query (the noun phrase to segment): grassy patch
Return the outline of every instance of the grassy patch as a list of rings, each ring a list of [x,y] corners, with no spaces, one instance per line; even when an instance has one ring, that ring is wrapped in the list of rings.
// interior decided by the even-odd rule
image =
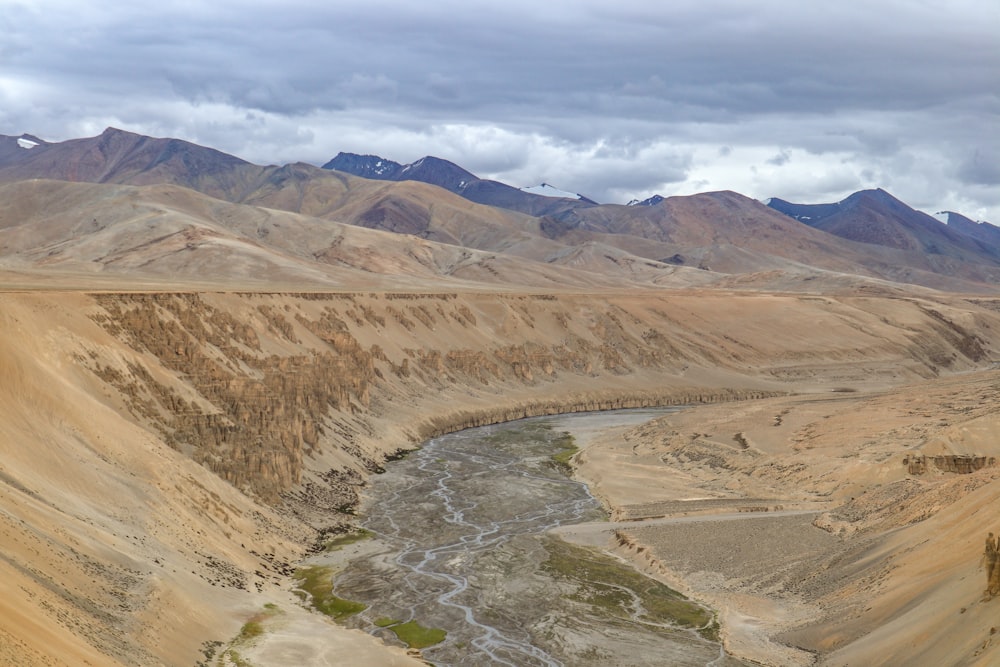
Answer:
[[[386,625],[379,627],[387,627],[403,642],[410,648],[420,649],[435,645],[443,641],[448,633],[444,630],[435,628],[427,628],[414,621],[409,621],[405,623],[394,622],[394,624]],[[387,621],[390,619],[378,619],[383,621]]]
[[[402,621],[397,620],[386,617],[380,617],[373,622],[377,627],[384,628],[388,627],[402,623]]]
[[[213,664],[217,667],[256,667],[244,659],[236,649],[247,645],[266,632],[265,621],[283,613],[275,603],[266,603],[263,611],[255,615],[244,624],[237,635],[222,652],[214,663],[211,662],[216,650],[222,646],[221,642],[211,642],[204,645],[203,652],[206,658],[205,662],[199,661],[195,667],[206,667]]]
[[[557,467],[569,473],[572,472],[571,458],[580,450],[576,446],[573,436],[567,433],[553,444],[560,449],[550,457]]]
[[[332,568],[323,566],[311,566],[296,570],[295,577],[299,587],[294,591],[304,601],[310,603],[316,610],[337,620],[341,620],[358,613],[367,608],[364,604],[340,598],[333,594]]]
[[[601,613],[615,617],[628,619],[632,618],[632,596],[621,588],[630,589],[640,600],[644,613],[641,620],[657,623],[666,623],[687,628],[705,628],[705,632],[718,634],[718,627],[711,612],[665,585],[640,573],[612,558],[594,550],[569,544],[556,538],[548,538],[544,544],[550,556],[542,566],[550,572],[576,583],[577,587],[571,598],[590,605]]]
[[[324,551],[328,552],[335,551],[344,547],[361,541],[373,537],[373,533],[364,529],[359,529],[352,532],[332,537],[324,541],[322,547]]]
[[[711,622],[707,625],[698,629],[699,634],[706,639],[715,642],[721,642],[720,631],[721,629],[717,619],[713,618]]]
[[[264,632],[264,628],[260,620],[252,619],[243,625],[235,641],[240,642],[248,641],[263,634]]]
[[[233,646],[248,642],[251,640],[264,634],[265,630],[264,622],[269,619],[282,613],[279,607],[273,603],[266,603],[264,606],[264,611],[255,615],[246,622],[241,628],[237,636],[230,645]]]
[[[509,429],[501,429],[492,433],[482,434],[481,439],[485,446],[501,446],[506,444],[521,443],[527,440],[531,441],[544,442],[551,438],[552,428],[548,423],[540,421],[529,421],[520,423],[517,428]]]

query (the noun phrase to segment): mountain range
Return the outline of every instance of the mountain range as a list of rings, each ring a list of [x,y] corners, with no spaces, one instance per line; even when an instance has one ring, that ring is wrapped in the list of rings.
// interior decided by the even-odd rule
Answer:
[[[774,198],[765,204],[732,191],[648,199],[627,205],[603,204],[547,186],[523,189],[479,177],[449,161],[429,156],[407,165],[377,156],[340,153],[321,168],[302,163],[260,166],[213,149],[177,139],[154,138],[110,128],[98,136],[51,143],[32,135],[0,136],[0,178],[7,207],[0,215],[0,267],[24,272],[42,266],[113,275],[125,267],[154,276],[193,276],[200,280],[306,280],[315,285],[340,286],[376,279],[392,284],[406,278],[543,287],[587,287],[727,285],[745,288],[810,290],[817,280],[841,284],[903,283],[962,291],[991,291],[1000,280],[1000,228],[950,213],[947,225],[880,190],[861,191],[836,204],[795,204]]]
[[[340,155],[323,168],[308,164],[258,165],[194,143],[109,129],[98,136],[52,143],[30,133],[0,139],[0,665],[125,665],[306,664],[425,665],[473,646],[442,606],[353,599],[341,583],[380,594],[409,583],[430,603],[446,598],[439,585],[387,575],[389,536],[361,531],[361,518],[383,502],[409,511],[400,495],[378,501],[370,486],[406,451],[445,433],[538,415],[586,412],[579,430],[562,417],[521,428],[550,432],[560,460],[604,507],[610,520],[568,524],[553,533],[490,543],[496,555],[454,588],[483,631],[516,629],[519,643],[568,665],[692,664],[871,665],[997,665],[995,582],[981,566],[995,550],[993,512],[1000,501],[1000,269],[998,228],[949,211],[927,216],[882,190],[860,191],[837,203],[762,202],[729,190],[606,205],[547,184],[522,189],[479,178],[457,165],[430,156],[406,166],[377,156]],[[481,475],[462,481],[463,462],[445,447],[415,464],[468,494],[441,508],[475,506],[498,522],[497,504],[521,513],[545,472],[511,484]],[[654,573],[706,609],[706,620],[678,633],[675,614],[639,573]],[[448,633],[441,645],[417,647],[397,625]],[[564,580],[540,593],[533,572],[558,560]],[[319,612],[369,604],[347,628]],[[620,427],[594,411],[668,406],[668,412],[630,411]],[[598,606],[590,600],[609,575],[624,585]],[[541,446],[529,454],[536,471],[556,467]],[[371,576],[340,569],[356,558],[371,566]],[[428,521],[452,544],[456,523]],[[482,441],[483,453],[508,436],[492,429]],[[675,660],[661,629],[683,643]],[[500,503],[481,503],[484,482]],[[513,613],[487,613],[500,598]],[[615,575],[597,556],[614,555]],[[521,578],[493,576],[514,567]]]
[[[373,155],[360,155],[342,152],[323,165],[324,169],[335,170],[367,178],[391,181],[418,181],[435,185],[477,203],[504,208],[536,216],[559,213],[579,207],[598,206],[597,202],[581,195],[561,196],[562,192],[546,184],[528,189],[520,189],[497,181],[482,179],[449,161],[431,156],[424,157],[410,164],[405,165]]]

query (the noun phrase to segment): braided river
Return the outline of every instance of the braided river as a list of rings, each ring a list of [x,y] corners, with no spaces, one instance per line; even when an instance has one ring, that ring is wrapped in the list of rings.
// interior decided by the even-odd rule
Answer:
[[[718,641],[712,612],[638,573],[614,556],[564,542],[548,532],[561,525],[605,520],[607,516],[585,485],[571,479],[552,456],[565,451],[572,438],[593,430],[641,423],[663,414],[665,410],[631,410],[536,418],[468,430],[433,439],[374,477],[360,509],[361,524],[373,534],[362,553],[349,561],[334,582],[337,595],[369,606],[347,623],[398,644],[393,628],[405,624],[446,631],[443,641],[422,648],[422,657],[434,665],[560,666],[565,665],[689,665],[731,667],[744,664],[725,654]],[[678,621],[673,604],[683,610]]]

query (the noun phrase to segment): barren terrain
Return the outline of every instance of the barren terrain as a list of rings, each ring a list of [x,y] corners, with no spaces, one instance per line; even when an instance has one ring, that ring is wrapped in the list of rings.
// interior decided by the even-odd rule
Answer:
[[[640,426],[573,429],[578,452],[568,461],[613,520],[558,531],[564,538],[606,550],[716,609],[732,660],[774,665],[986,665],[1000,661],[993,640],[997,602],[984,597],[985,572],[978,566],[997,497],[1000,370],[1000,260],[987,242],[935,221],[880,191],[863,192],[865,243],[816,230],[736,192],[668,198],[654,206],[575,206],[554,200],[543,217],[475,203],[427,183],[373,181],[302,164],[261,167],[185,141],[149,138],[110,128],[99,136],[24,149],[14,136],[0,138],[0,502],[0,665],[231,665],[336,664],[345,655],[369,665],[420,664],[420,656],[384,631],[361,633],[322,615],[340,557],[365,547],[326,549],[356,527],[361,494],[388,462],[433,436],[534,415],[654,406],[685,408]],[[911,243],[884,243],[886,222]]]
[[[983,371],[873,392],[856,385],[848,391],[696,408],[665,417],[650,424],[592,441],[578,458],[580,478],[588,480],[617,515],[631,520],[609,527],[619,548],[639,565],[720,609],[729,650],[763,664],[865,664],[988,665],[997,659],[991,647],[996,602],[984,598],[985,575],[980,562],[985,534],[999,527],[987,510],[996,500],[998,418],[995,411],[1000,371]],[[628,470],[629,484],[603,471]],[[596,541],[581,528],[576,538]],[[776,516],[792,508],[809,512]]]
[[[815,526],[798,518],[778,521],[767,549],[746,538],[747,561],[720,563],[708,557],[722,539],[709,533],[701,551],[680,559],[670,553],[670,527],[622,528],[619,548],[720,610],[732,650],[763,661],[775,641],[815,652],[831,665],[915,651],[957,664],[996,657],[988,641],[992,603],[980,602],[983,574],[976,569],[996,485],[993,463],[968,474],[954,466],[957,455],[997,456],[992,408],[1000,315],[988,300],[951,297],[812,296],[700,291],[583,294],[153,292],[67,291],[50,287],[0,293],[2,576],[0,664],[195,664],[230,649],[263,656],[280,644],[316,656],[350,645],[381,654],[372,664],[407,660],[371,638],[293,610],[291,570],[325,534],[351,524],[356,494],[384,457],[438,433],[530,415],[586,409],[723,402],[670,415],[649,425],[586,441],[577,472],[620,518],[673,515],[679,500],[722,497],[738,509],[756,506],[816,509]],[[784,554],[783,541],[806,545],[836,545],[795,554],[796,563],[761,565]],[[266,632],[241,650],[240,628],[262,614]],[[925,469],[914,473],[906,462],[926,455]],[[269,604],[288,611],[284,617],[264,614]],[[761,568],[773,574],[766,585],[754,580]],[[824,571],[817,588],[803,572]]]

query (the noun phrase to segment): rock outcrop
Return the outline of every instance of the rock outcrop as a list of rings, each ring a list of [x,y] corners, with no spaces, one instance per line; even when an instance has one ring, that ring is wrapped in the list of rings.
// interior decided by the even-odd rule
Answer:
[[[986,467],[992,467],[996,465],[996,458],[991,456],[967,455],[943,455],[931,456],[915,454],[904,457],[903,462],[910,475],[922,475],[928,473],[931,465],[937,470],[946,473],[970,474]]]

